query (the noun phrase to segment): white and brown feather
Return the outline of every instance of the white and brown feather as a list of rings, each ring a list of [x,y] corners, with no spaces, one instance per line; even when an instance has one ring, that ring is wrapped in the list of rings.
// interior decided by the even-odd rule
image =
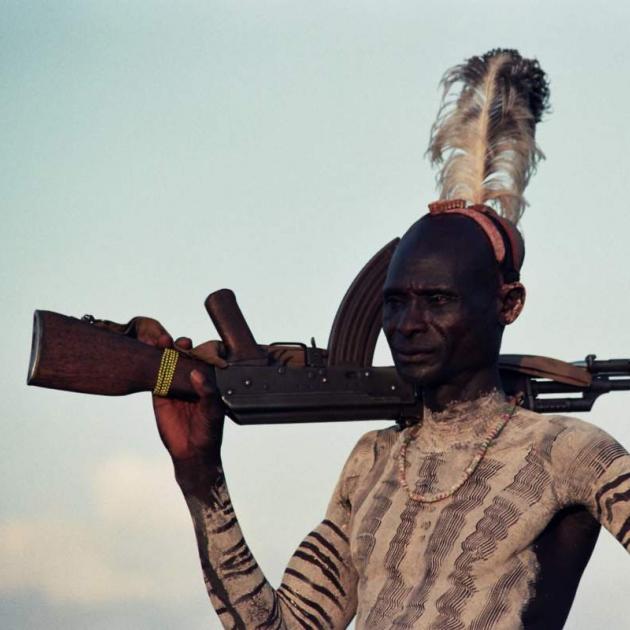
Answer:
[[[527,203],[523,193],[538,162],[544,156],[535,139],[535,126],[548,106],[549,90],[545,75],[536,61],[522,58],[515,50],[494,50],[482,56],[475,57],[447,71],[442,81],[444,91],[442,104],[432,130],[428,153],[433,164],[441,165],[438,180],[441,199],[462,198],[472,204],[488,204],[516,225]]]

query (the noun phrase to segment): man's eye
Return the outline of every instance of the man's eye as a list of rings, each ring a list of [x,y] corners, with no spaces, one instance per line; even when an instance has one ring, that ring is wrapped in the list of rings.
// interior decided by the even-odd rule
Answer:
[[[432,305],[440,306],[449,303],[452,297],[445,294],[434,294],[427,297],[428,302]]]
[[[400,306],[401,304],[402,306],[403,301],[400,297],[396,296],[388,296],[385,300],[385,305],[389,307],[395,308]]]

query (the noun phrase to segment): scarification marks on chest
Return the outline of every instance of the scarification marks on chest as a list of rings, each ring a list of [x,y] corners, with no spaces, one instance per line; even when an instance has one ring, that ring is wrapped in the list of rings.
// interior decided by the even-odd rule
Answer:
[[[526,502],[531,507],[540,501],[545,491],[551,489],[551,477],[544,464],[543,460],[536,449],[532,447],[525,458],[525,464],[516,474],[512,483],[506,488],[506,492],[510,493]]]
[[[384,481],[379,485],[379,489],[372,498],[368,507],[363,517],[357,525],[356,546],[354,557],[355,566],[361,578],[365,578],[365,571],[376,545],[377,538],[377,534],[382,524],[383,518],[392,505],[392,499],[398,488],[395,480],[390,479]]]
[[[385,619],[389,618],[402,607],[405,599],[411,589],[406,582],[400,570],[400,566],[406,555],[410,541],[415,529],[418,513],[425,509],[426,505],[408,499],[395,532],[389,543],[384,559],[385,571],[387,578],[367,619],[366,623],[368,627],[373,628],[381,627]],[[422,462],[415,486],[416,492],[425,492],[435,484],[438,468],[443,461],[437,454],[427,456]]]
[[[475,474],[474,481],[465,484],[449,499],[442,504],[436,504],[438,511],[435,525],[423,549],[413,549],[414,555],[417,560],[414,575],[405,576],[412,586],[406,594],[405,600],[401,602],[396,610],[390,612],[390,618],[395,615],[393,626],[403,629],[411,629],[424,612],[427,600],[440,577],[442,565],[456,543],[464,526],[467,515],[480,506],[490,490],[489,480],[504,466],[499,462],[487,458],[480,465]],[[392,608],[383,605],[391,600],[394,585],[390,576],[383,586],[368,618],[367,627],[380,627],[370,623],[370,618],[379,619]]]
[[[376,544],[376,535],[381,526],[383,518],[391,506],[393,497],[399,488],[398,483],[394,476],[386,474],[386,469],[392,465],[391,453],[397,439],[397,432],[386,430],[381,432],[374,446],[374,463],[369,473],[356,489],[352,499],[352,513],[350,529],[353,533],[353,563],[361,581],[365,579],[365,570]]]
[[[462,545],[462,552],[455,562],[453,571],[448,578],[452,585],[447,592],[438,599],[436,605],[440,615],[431,629],[436,630],[452,629],[456,630],[466,628],[462,618],[462,613],[467,603],[476,593],[473,565],[477,562],[485,562],[496,550],[499,542],[507,538],[510,528],[517,523],[524,510],[533,506],[539,502],[550,485],[550,477],[544,466],[539,453],[534,448],[530,448],[523,465],[514,476],[512,483],[506,487],[502,496],[495,496],[490,506],[485,510],[473,533],[465,539]],[[487,601],[478,604],[481,611],[475,622],[475,628],[489,628],[488,623],[501,617],[508,611],[509,591],[526,577],[526,567],[515,558],[510,568],[500,576],[490,591]]]

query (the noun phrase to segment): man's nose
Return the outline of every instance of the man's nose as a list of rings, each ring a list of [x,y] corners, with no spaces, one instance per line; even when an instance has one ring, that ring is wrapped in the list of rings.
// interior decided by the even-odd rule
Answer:
[[[402,315],[398,327],[399,332],[406,336],[411,336],[418,333],[423,333],[427,331],[428,327],[428,321],[426,309],[422,308],[420,304],[412,302]]]

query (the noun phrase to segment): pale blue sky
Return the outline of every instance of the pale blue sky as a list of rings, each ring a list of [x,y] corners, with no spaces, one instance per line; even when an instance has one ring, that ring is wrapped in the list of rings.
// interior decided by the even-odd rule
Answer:
[[[25,387],[32,311],[37,308],[123,320],[140,313],[158,317],[174,332],[200,340],[215,335],[202,307],[206,293],[226,285],[234,289],[259,341],[316,339],[324,346],[337,304],[357,270],[384,243],[403,232],[436,196],[433,175],[423,155],[439,100],[437,83],[445,68],[498,45],[538,57],[551,79],[553,111],[539,128],[539,141],[547,156],[527,193],[531,206],[522,222],[528,249],[524,275],[530,297],[523,316],[506,335],[504,351],[546,354],[571,361],[594,351],[601,357],[630,356],[628,259],[630,100],[627,2],[433,2],[131,2],[61,0],[56,2],[2,2],[0,29],[1,124],[0,181],[3,226],[0,253],[1,325],[5,337],[0,379],[3,401],[0,482],[0,625],[7,628],[120,629],[216,628],[198,568],[193,532],[154,428],[148,396],[102,399]],[[357,438],[375,423],[226,429],[225,459],[233,498],[251,546],[269,578],[276,583],[297,542],[320,519],[344,459]],[[630,561],[613,538],[604,532],[578,594],[567,629],[622,628],[627,623]],[[630,446],[630,393],[602,399],[588,418]],[[390,362],[386,349],[380,347],[379,362]]]

